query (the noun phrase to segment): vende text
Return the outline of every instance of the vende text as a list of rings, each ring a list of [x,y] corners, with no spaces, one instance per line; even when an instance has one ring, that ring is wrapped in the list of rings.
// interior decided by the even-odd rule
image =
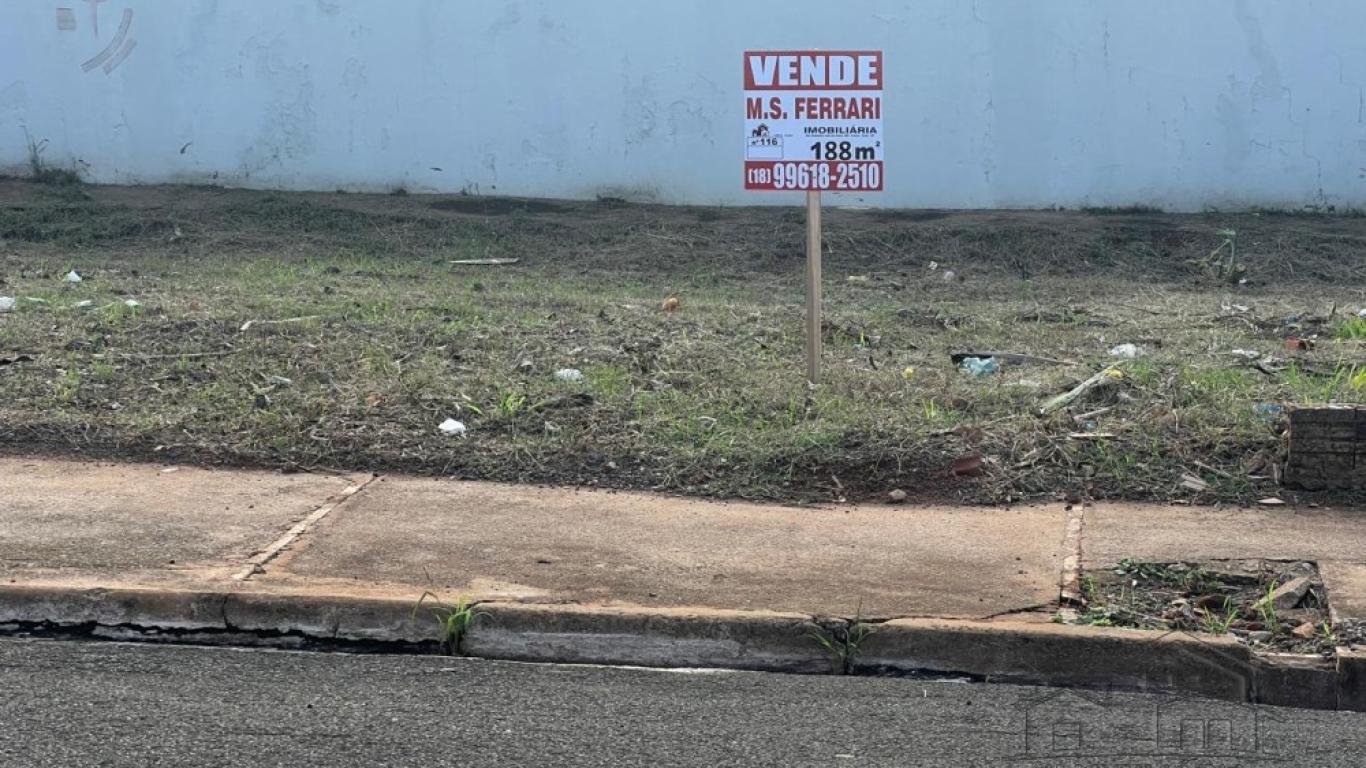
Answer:
[[[880,52],[837,52],[819,53],[797,52],[751,52],[745,54],[745,90],[882,90],[882,56]]]

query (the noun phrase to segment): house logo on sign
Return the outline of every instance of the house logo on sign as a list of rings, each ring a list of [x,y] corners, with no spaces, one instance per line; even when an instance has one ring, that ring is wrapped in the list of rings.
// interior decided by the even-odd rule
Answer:
[[[781,136],[773,136],[768,124],[760,124],[751,131],[747,146],[746,155],[746,160],[783,160],[783,140]]]

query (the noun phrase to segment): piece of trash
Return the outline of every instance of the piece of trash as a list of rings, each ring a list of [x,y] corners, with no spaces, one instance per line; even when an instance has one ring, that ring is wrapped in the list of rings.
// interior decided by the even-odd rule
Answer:
[[[996,373],[999,369],[999,365],[994,358],[967,357],[962,359],[959,365],[960,369],[977,377],[984,377]]]
[[[83,279],[73,268],[64,278],[65,282],[73,284],[81,283]]]
[[[964,359],[971,357],[985,359],[992,358],[1003,364],[1015,364],[1026,365],[1030,364],[1053,365],[1076,365],[1071,361],[1049,358],[1027,354],[1011,352],[987,351],[970,351],[966,352],[950,352],[950,358],[954,363],[960,365]]]
[[[666,312],[676,312],[680,307],[680,302],[678,298],[671,295],[662,302],[662,309]]]
[[[1265,421],[1272,422],[1278,421],[1284,414],[1285,410],[1284,406],[1276,404],[1258,404],[1254,406],[1254,411],[1259,417]]]
[[[554,374],[556,379],[563,382],[580,382],[584,380],[584,374],[578,369],[571,369],[563,369],[559,370]]]
[[[894,489],[888,493],[887,498],[888,502],[894,504],[899,504],[903,503],[907,500],[908,496],[906,491],[899,489]]]
[[[1109,351],[1110,356],[1124,359],[1137,359],[1142,353],[1142,348],[1137,345],[1131,343],[1127,343],[1116,346]]]
[[[1362,318],[1366,318],[1366,308],[1362,308],[1357,314],[1358,317]]]
[[[914,379],[916,372],[915,366],[907,366],[903,371],[903,378],[908,381]]]
[[[930,271],[934,271],[938,269],[939,265],[937,261],[932,261],[928,263],[928,268]]]
[[[1202,479],[1192,474],[1187,473],[1182,475],[1180,487],[1199,493],[1207,491],[1210,485]]]
[[[1230,352],[1231,354],[1249,361],[1255,361],[1261,358],[1261,353],[1253,350],[1239,349],[1235,349]]]
[[[947,270],[942,273],[942,280],[945,282],[954,282],[957,278],[957,273],[952,270]]]
[[[466,266],[496,266],[513,265],[519,263],[520,258],[485,258],[481,259],[475,259],[453,260],[448,262],[448,264]]]
[[[955,476],[973,476],[980,475],[983,470],[983,460],[980,454],[968,454],[955,460],[951,466],[950,473]]]
[[[131,309],[135,309],[142,306],[141,303],[133,299],[128,299],[123,302],[125,306]]]
[[[1312,340],[1296,336],[1285,339],[1285,350],[1292,352],[1299,352],[1312,350],[1314,345]]]
[[[9,312],[14,310],[17,304],[17,300],[13,297],[0,296],[0,312]]]
[[[268,375],[266,378],[266,382],[273,385],[285,387],[293,386],[293,381],[290,379],[282,376],[274,375]]]
[[[93,300],[83,300],[75,302],[71,306],[74,308],[88,308],[94,305]]]
[[[306,316],[276,320],[250,320],[243,324],[239,329],[240,332],[246,332],[255,325],[287,324],[304,322],[319,319],[321,316]]]
[[[440,431],[448,436],[464,437],[468,431],[466,425],[462,422],[452,419],[448,419],[439,426]]]
[[[1265,506],[1283,506],[1287,503],[1280,498],[1274,497],[1270,497],[1259,500],[1258,504]]]

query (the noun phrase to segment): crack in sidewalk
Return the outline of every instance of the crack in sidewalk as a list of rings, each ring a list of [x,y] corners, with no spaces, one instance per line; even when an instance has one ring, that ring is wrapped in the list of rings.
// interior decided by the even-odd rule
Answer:
[[[232,577],[236,582],[246,582],[254,576],[265,572],[265,566],[305,535],[333,511],[347,500],[367,488],[378,479],[380,475],[373,475],[362,482],[348,487],[328,500],[265,549],[261,551],[248,560],[246,566]]]

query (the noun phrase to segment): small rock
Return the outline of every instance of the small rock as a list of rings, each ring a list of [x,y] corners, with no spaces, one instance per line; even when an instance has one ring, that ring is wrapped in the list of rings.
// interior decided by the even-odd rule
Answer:
[[[555,374],[555,378],[560,381],[567,382],[580,382],[584,380],[584,374],[578,369],[559,369]]]
[[[1300,625],[1291,631],[1291,635],[1304,639],[1312,638],[1316,634],[1317,628],[1312,622],[1305,622]]]
[[[1262,643],[1262,644],[1270,642],[1274,636],[1270,631],[1253,631],[1246,634],[1249,640],[1255,643]]]
[[[957,278],[957,273],[952,270],[946,270],[942,273],[942,277],[941,279],[945,282],[954,282]]]
[[[887,494],[888,502],[894,504],[900,504],[905,502],[909,496],[904,490],[898,489],[894,489]]]
[[[670,296],[663,301],[662,308],[665,312],[670,312],[670,313],[678,311],[680,307],[680,302],[678,298],[673,296]]]
[[[0,312],[9,312],[14,310],[17,304],[17,300],[13,297],[0,296]]]
[[[82,283],[82,277],[74,270],[69,271],[64,278],[65,282],[73,284]]]
[[[1259,500],[1258,504],[1265,506],[1283,506],[1287,503],[1280,498],[1270,497]]]

